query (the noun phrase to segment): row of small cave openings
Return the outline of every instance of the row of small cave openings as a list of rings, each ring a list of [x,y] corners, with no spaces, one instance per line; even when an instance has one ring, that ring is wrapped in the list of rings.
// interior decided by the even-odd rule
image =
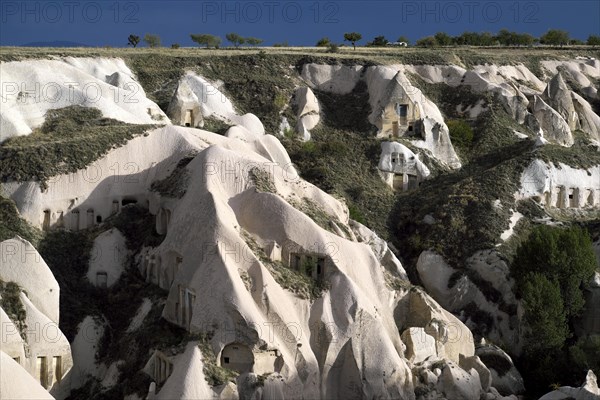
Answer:
[[[49,356],[46,355],[42,356],[37,356],[35,366],[35,378],[39,381],[40,385],[46,389],[50,389],[55,383],[60,383],[63,376],[63,372],[62,356]],[[14,361],[21,365],[21,357],[12,357]]]
[[[81,229],[81,210],[76,208],[69,212],[69,220],[67,225],[65,219],[65,215],[63,211],[59,210],[53,213],[49,208],[43,211],[43,221],[42,226],[43,230],[49,230],[52,228],[77,230]],[[102,215],[96,213],[93,208],[88,208],[85,214],[86,216],[84,229],[93,227],[98,224],[102,223],[103,219]],[[121,207],[131,204],[137,204],[137,200],[132,198],[125,198],[120,201],[116,200],[112,201],[111,215],[117,214]]]
[[[327,257],[321,254],[305,253],[301,253],[289,252],[289,266],[290,268],[315,280],[322,280],[325,274],[327,262]]]
[[[63,371],[62,370],[62,357],[60,356],[46,357],[48,356],[38,356],[36,362],[36,378],[38,378],[41,386],[47,389],[51,388],[55,382],[60,382],[62,378]]]
[[[572,208],[593,207],[600,204],[600,189],[592,189],[568,188],[564,186],[559,186],[550,191],[546,191],[544,194],[544,204],[547,206],[559,208],[559,209]]]

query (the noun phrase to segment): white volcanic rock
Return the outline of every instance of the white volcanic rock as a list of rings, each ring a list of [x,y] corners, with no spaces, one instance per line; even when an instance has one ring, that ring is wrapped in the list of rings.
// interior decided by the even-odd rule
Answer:
[[[311,88],[338,94],[345,94],[349,93],[353,90],[360,79],[363,72],[363,66],[332,65],[305,64],[300,75]]]
[[[374,232],[365,226],[354,220],[350,220],[349,224],[356,236],[356,240],[367,244],[370,246],[373,252],[383,266],[394,275],[408,281],[408,278],[405,270],[401,263],[387,243]]]
[[[549,60],[541,62],[544,69],[550,74],[548,84],[541,80],[522,64],[512,66],[478,65],[469,70],[453,65],[412,65],[404,66],[407,71],[416,74],[429,83],[444,83],[453,87],[464,85],[479,93],[490,92],[497,93],[504,106],[518,123],[524,123],[537,132],[541,126],[547,139],[569,146],[572,140],[566,126],[571,130],[580,129],[589,134],[591,139],[598,141],[600,124],[597,120],[598,117],[584,99],[572,92],[563,79],[567,75],[579,85],[587,97],[598,98],[597,90],[592,80],[600,78],[600,64],[598,60],[589,59],[568,61],[557,61]],[[542,96],[544,103],[537,101],[530,105],[530,99],[535,99],[535,96]],[[527,107],[535,109],[536,120],[532,119]]]
[[[144,320],[152,308],[152,301],[148,298],[144,298],[141,305],[135,315],[132,319],[127,329],[127,332],[130,333],[135,331],[141,327]]]
[[[29,357],[25,359],[22,365],[29,371],[31,375],[35,376],[39,367],[37,364],[38,357],[46,357],[49,368],[56,368],[51,365],[50,361],[54,362],[59,356],[61,365],[59,369],[64,376],[71,368],[73,363],[70,344],[59,328],[58,324],[52,321],[32,304],[24,293],[21,293],[20,299],[26,311],[25,323],[27,327],[25,331],[26,335],[26,339],[29,349]],[[48,379],[50,386],[59,385],[58,381],[64,377],[49,376]]]
[[[511,351],[519,353],[521,344],[518,331],[519,322],[516,316],[507,314],[500,306],[501,302],[495,302],[489,299],[483,291],[486,287],[480,288],[469,277],[468,270],[479,278],[478,282],[485,283],[497,289],[502,296],[502,302],[506,305],[517,305],[518,303],[513,293],[512,281],[509,277],[508,264],[493,250],[484,250],[476,253],[467,260],[467,270],[458,277],[452,276],[460,272],[449,266],[443,257],[432,251],[426,251],[422,252],[417,262],[417,270],[419,277],[425,288],[440,305],[450,311],[459,312],[469,306],[475,306],[479,309],[493,316],[498,317],[493,326],[479,326],[479,329],[485,329],[489,338],[495,341],[502,341],[509,344]],[[478,324],[468,319],[465,323],[471,327]],[[450,283],[451,278],[455,281]]]
[[[3,399],[18,400],[46,400],[55,399],[40,384],[40,383],[24,369],[19,364],[3,351],[0,351],[0,393]]]
[[[369,121],[380,129],[379,135],[388,137],[389,131],[383,131],[383,117],[385,110],[398,102],[407,103],[415,109],[412,113],[416,121],[415,131],[420,130],[420,136],[408,137],[415,146],[428,150],[438,159],[452,168],[460,168],[461,163],[451,143],[448,129],[441,113],[435,104],[431,101],[418,89],[411,84],[401,67],[385,66],[368,67],[365,78],[368,86],[369,98],[372,111],[369,117]]]
[[[310,129],[313,129],[320,121],[320,109],[319,102],[310,88],[306,87],[300,87],[295,92],[295,99],[297,110],[297,117],[298,121],[296,129],[304,140],[310,140]]]
[[[421,253],[417,261],[417,271],[421,280],[423,285],[430,295],[444,307],[450,309],[454,308],[457,299],[457,295],[448,290],[448,283],[452,275],[457,272],[454,268],[450,267],[442,256],[433,251],[427,250]]]
[[[571,91],[564,81],[561,74],[559,73],[552,78],[548,83],[542,97],[547,104],[560,114],[567,123],[570,129],[573,130],[577,129],[579,125],[579,119],[575,109],[571,95]]]
[[[279,136],[284,137],[287,132],[292,129],[291,125],[290,125],[288,120],[286,117],[282,117],[279,126]]]
[[[481,386],[484,393],[488,391],[491,385],[492,381],[491,374],[489,370],[483,363],[478,356],[466,357],[462,356],[464,357],[460,357],[459,363],[460,367],[467,371],[473,369],[477,371]]]
[[[412,288],[407,295],[403,297],[397,305],[395,313],[396,323],[401,330],[410,327],[424,327],[426,333],[434,337],[436,341],[436,346],[437,356],[458,363],[460,354],[464,356],[469,357],[474,355],[474,341],[473,336],[469,329],[456,317],[444,309],[422,290],[416,288]]]
[[[514,196],[518,199],[534,197],[539,198],[541,203],[547,207],[570,208],[600,208],[600,166],[596,166],[586,169],[577,169],[561,163],[555,164],[549,164],[536,158],[523,172],[520,181],[520,188]]]
[[[461,163],[451,143],[448,130],[441,113],[435,104],[425,97],[420,90],[413,86],[405,75],[403,66],[392,66],[354,67],[307,64],[303,66],[302,77],[310,87],[337,94],[345,94],[351,92],[358,82],[362,79],[366,82],[372,111],[368,120],[380,130],[379,135],[383,137],[388,137],[392,124],[382,121],[384,111],[399,101],[411,103],[415,111],[411,113],[415,118],[415,132],[421,132],[414,136],[408,136],[415,146],[428,150],[438,159],[452,168],[460,168]]]
[[[600,272],[596,271],[593,276],[589,284],[590,286],[591,287],[596,288],[600,288]],[[598,266],[600,267],[600,242],[596,242],[595,244],[594,242],[594,247],[596,255],[597,261]]]
[[[546,84],[541,80],[523,64],[509,65],[502,65],[500,66],[492,64],[488,64],[484,65],[479,65],[474,67],[475,70],[487,69],[493,76],[494,72],[499,83],[505,80],[511,80],[515,82],[522,81],[534,86],[536,90],[543,90]]]
[[[6,282],[16,282],[22,289],[28,293],[29,300],[34,304],[37,309],[53,322],[58,323],[59,319],[59,304],[60,288],[50,269],[36,249],[27,241],[17,236],[13,239],[7,240],[0,243],[0,279]]]
[[[19,300],[24,310],[23,331],[19,330],[16,321],[12,321],[5,311],[0,308],[0,332],[3,340],[0,348],[4,354],[16,359],[20,365],[19,370],[27,371],[32,377],[40,376],[38,361],[44,356],[48,370],[44,385],[50,390],[56,389],[58,383],[70,369],[72,365],[71,349],[69,343],[58,326],[59,310],[59,286],[52,273],[40,255],[30,243],[18,237],[0,243],[0,279],[6,283],[15,282],[21,289]],[[1,375],[21,374],[17,371],[9,370],[10,366],[5,365]],[[4,383],[0,387],[0,394],[4,395],[3,389]],[[62,376],[55,376],[58,372]],[[7,389],[7,394],[12,391]]]
[[[507,240],[513,235],[515,226],[516,226],[523,216],[522,214],[517,211],[511,210],[512,214],[509,221],[509,225],[508,229],[503,232],[500,236],[500,238],[503,242]]]
[[[532,111],[544,135],[544,138],[549,141],[564,146],[569,147],[573,145],[574,139],[568,124],[559,113],[543,101],[543,100],[540,96],[534,95],[532,101]]]
[[[9,317],[4,310],[0,306],[0,333],[2,340],[2,344],[1,351],[13,358],[18,358],[21,360],[25,360],[25,343],[21,335],[19,330],[13,321]]]
[[[379,160],[378,169],[383,173],[384,181],[393,188],[393,179],[395,174],[406,174],[415,176],[418,183],[424,180],[430,175],[430,171],[424,163],[419,160],[419,156],[403,145],[397,142],[381,142],[381,152]]]
[[[545,85],[538,79],[525,66],[521,64],[516,66],[509,66],[481,65],[475,66],[473,70],[469,70],[453,65],[444,66],[436,65],[416,65],[406,66],[407,71],[415,73],[429,83],[444,83],[453,87],[464,85],[469,87],[476,93],[492,92],[498,94],[505,107],[518,123],[522,123],[527,115],[527,107],[529,103],[526,97],[517,87],[518,81],[525,81],[542,91]]]
[[[203,127],[203,118],[212,117],[230,124],[242,126],[255,135],[263,135],[265,132],[262,122],[254,115],[249,113],[240,116],[235,109],[233,104],[219,88],[202,77],[193,72],[187,72],[180,80],[178,88],[173,97],[169,105],[168,112],[174,122],[180,125],[184,125],[188,124],[193,127]],[[187,113],[191,111],[191,115]]]
[[[193,333],[214,325],[215,335],[211,344],[216,354],[220,354],[226,345],[242,340],[244,344],[260,353],[263,345],[278,350],[284,363],[278,369],[286,383],[283,388],[286,397],[293,397],[303,393],[308,396],[345,396],[347,376],[365,376],[367,381],[355,380],[369,396],[377,394],[392,398],[412,398],[412,375],[403,357],[404,349],[394,318],[393,293],[387,286],[383,274],[387,250],[377,256],[369,244],[355,242],[325,230],[285,200],[301,203],[307,199],[348,230],[348,210],[342,203],[294,175],[290,176],[278,159],[287,157],[277,140],[267,135],[251,142],[225,137],[196,129],[170,126],[132,140],[123,147],[113,150],[95,164],[97,168],[109,167],[117,160],[121,163],[133,162],[140,167],[137,183],[119,186],[111,175],[92,184],[78,175],[59,177],[44,194],[32,183],[9,185],[8,189],[25,216],[33,214],[27,210],[44,210],[50,201],[68,203],[68,199],[78,197],[82,204],[98,204],[98,214],[107,217],[112,211],[112,199],[135,198],[143,205],[148,200],[153,214],[170,203],[171,215],[166,238],[152,253],[162,258],[161,269],[175,267],[176,254],[181,256],[181,265],[161,284],[171,288],[163,314],[170,321],[183,326],[181,314],[177,310],[182,288],[192,294],[189,328]],[[268,270],[247,246],[242,229],[254,238],[261,247],[273,242],[281,243],[285,257],[295,252],[316,252],[325,256],[325,275],[332,288],[312,304],[279,286]],[[200,152],[185,168],[190,177],[186,193],[179,201],[145,194],[152,182],[168,175],[181,157],[191,152]],[[253,167],[263,169],[271,178],[277,194],[257,191],[248,174]],[[240,269],[249,275],[254,290],[249,293],[239,274]],[[451,324],[459,321],[439,310],[436,315]],[[185,379],[190,369],[180,372],[176,369],[170,379]],[[228,249],[244,249],[243,257],[228,255]],[[458,357],[455,344],[445,343],[448,353]],[[274,323],[277,328],[271,333],[267,328]],[[102,203],[107,205],[107,214],[103,214]],[[298,326],[297,335],[289,326]],[[81,345],[74,346],[74,356]],[[24,187],[30,188],[25,197]]]
[[[73,363],[72,367],[60,383],[52,390],[52,394],[57,400],[61,400],[70,396],[71,391],[82,387],[91,376],[102,381],[107,368],[102,364],[98,365],[96,362],[96,353],[101,339],[104,333],[104,324],[96,318],[91,316],[86,316],[78,326],[76,335],[71,346]]]
[[[168,119],[156,104],[147,98],[141,86],[135,80],[132,73],[121,59],[82,59],[68,58],[62,59],[3,62],[0,71],[1,94],[3,101],[0,116],[0,142],[10,137],[29,134],[43,123],[48,110],[75,105],[98,108],[105,117],[133,124],[146,124],[169,123]]]
[[[158,394],[149,393],[148,400],[158,400],[162,399],[166,400],[179,399],[207,399],[216,398],[215,394],[206,382],[203,370],[203,365],[202,355],[198,347],[196,342],[190,342],[186,347],[185,352],[179,356],[174,364],[173,371],[170,377],[166,381]]]
[[[86,277],[95,286],[99,286],[105,283],[107,288],[117,282],[124,269],[128,253],[125,238],[118,229],[114,228],[100,234],[95,238],[90,260],[89,266]]]
[[[545,60],[540,62],[543,68],[552,76],[554,76],[560,72],[564,74],[568,74],[578,85],[582,87],[587,96],[594,98],[598,98],[598,90],[590,78],[596,79],[600,79],[600,60],[594,59],[579,59],[575,60],[564,61],[558,60]]]
[[[571,92],[574,108],[578,116],[580,127],[580,129],[587,133],[591,139],[600,142],[600,117],[593,110],[589,103],[582,97],[575,92]]]
[[[103,220],[118,211],[127,201],[145,205],[152,199],[149,189],[153,181],[167,177],[175,167],[180,158],[199,149],[218,143],[251,152],[258,152],[268,160],[261,159],[260,163],[270,163],[279,165],[288,179],[297,179],[298,175],[282,145],[273,136],[265,135],[247,143],[197,129],[168,126],[150,132],[147,136],[136,137],[123,146],[113,150],[86,168],[73,173],[54,177],[49,181],[47,190],[42,193],[37,182],[7,183],[2,185],[4,195],[14,200],[21,215],[34,226],[42,228],[46,209],[51,216],[49,223],[50,227],[61,226],[76,230],[96,225],[98,216]],[[220,160],[213,166],[205,166],[206,172],[220,176],[227,172],[221,168]]]
[[[567,386],[561,387],[541,397],[539,400],[565,400],[569,399],[580,400],[595,400],[600,399],[600,390],[597,383],[597,378],[593,371],[589,370],[586,376],[586,380],[582,386],[578,388],[575,388]]]
[[[502,295],[504,300],[507,304],[516,303],[516,299],[513,293],[513,282],[510,276],[510,270],[507,262],[501,254],[495,250],[479,250],[466,260],[469,269],[477,273],[483,279],[491,284],[495,288],[499,290]]]
[[[430,335],[426,333],[424,328],[413,327],[404,331],[401,336],[403,343],[407,346],[406,351],[406,356],[409,362],[414,363],[418,363],[423,361],[430,357],[437,357],[436,343],[434,338]]]
[[[113,150],[86,168],[70,174],[55,176],[49,181],[47,190],[42,193],[37,182],[9,183],[2,186],[5,194],[14,200],[21,215],[34,226],[41,228],[44,224],[45,210],[50,214],[49,223],[50,227],[59,226],[75,230],[96,226],[98,217],[104,220],[121,209],[123,201],[145,204],[149,197],[148,190],[151,183],[156,179],[162,179],[169,173],[168,169],[173,168],[182,155],[195,149],[194,143],[203,141],[192,133],[199,130],[178,128],[169,126],[149,132],[149,136],[139,136],[131,140],[125,145]],[[177,134],[179,129],[184,130],[185,134]],[[130,155],[138,153],[135,159]]]
[[[445,361],[442,370],[442,374],[438,382],[438,390],[444,393],[445,397],[449,400],[479,400],[482,394],[482,389],[479,376],[476,370],[472,369],[468,372],[459,367],[457,364],[451,361]]]
[[[501,394],[505,396],[522,394],[525,390],[524,382],[519,372],[515,367],[510,356],[497,346],[489,344],[484,344],[476,346],[476,354],[489,370],[491,375],[492,386]]]
[[[194,294],[193,309],[189,329],[195,332],[218,321],[212,346],[216,353],[240,337],[249,337],[243,344],[255,350],[264,344],[279,351],[284,359],[280,372],[286,381],[285,390],[286,398],[302,392],[307,396],[317,396],[320,390],[335,398],[342,388],[340,378],[348,379],[341,371],[372,377],[362,384],[365,391],[396,397],[410,392],[410,372],[401,355],[402,345],[390,309],[382,302],[381,294],[387,292],[380,262],[367,245],[349,241],[324,230],[284,200],[293,194],[299,199],[307,197],[342,224],[348,223],[347,210],[336,200],[303,181],[286,181],[280,168],[276,165],[271,174],[277,194],[257,192],[245,175],[218,177],[204,176],[203,165],[225,160],[247,172],[247,165],[258,165],[265,162],[256,155],[228,150],[217,145],[204,150],[186,167],[192,176],[187,192],[174,209],[167,237],[156,251],[162,255],[174,250],[184,258],[172,285],[163,316],[174,323],[182,324],[182,317],[177,308],[182,288]],[[232,226],[243,228],[262,246],[274,242],[281,243],[283,260],[287,264],[292,252],[319,252],[327,259],[324,274],[331,283],[331,289],[309,309],[309,303],[282,289],[257,257],[247,247],[243,235]],[[327,328],[319,334],[319,343],[311,345],[307,335],[294,335],[295,341],[283,338],[292,332],[276,330],[274,335],[256,327],[269,326],[274,321],[298,324],[301,333]],[[247,272],[255,290],[249,293],[238,273],[239,268]],[[239,247],[245,257],[227,257],[226,248]],[[190,211],[206,222],[202,225],[190,224]],[[320,377],[324,386],[319,390],[319,361],[325,363]],[[376,355],[380,350],[387,352],[386,362]],[[237,333],[224,329],[233,324],[241,331]],[[333,339],[325,332],[333,328]],[[334,328],[332,321],[339,321]]]
[[[203,373],[204,361],[196,343],[190,342],[183,354],[173,357],[174,370],[155,398],[207,398],[247,395],[242,378],[270,373],[263,388],[249,393],[256,398],[351,398],[358,393],[363,397],[414,399],[414,378],[405,354],[407,348],[399,333],[413,328],[426,334],[427,354],[457,363],[463,358],[472,361],[463,385],[456,384],[453,371],[433,370],[427,377],[432,385],[445,378],[441,394],[471,397],[477,391],[483,369],[474,358],[473,335],[463,323],[419,289],[392,290],[386,280],[387,274],[405,279],[405,271],[387,244],[368,228],[350,221],[346,204],[299,178],[282,144],[272,136],[266,135],[256,116],[238,116],[232,103],[203,78],[189,72],[182,80],[172,106],[179,109],[178,125],[188,105],[205,117],[215,117],[234,124],[224,137],[197,128],[196,120],[189,128],[170,126],[151,131],[110,152],[83,171],[54,178],[44,193],[36,182],[3,184],[2,190],[17,203],[20,213],[37,227],[46,227],[45,215],[49,215],[49,229],[62,225],[74,229],[90,228],[119,211],[124,204],[136,202],[157,216],[157,228],[167,236],[159,246],[145,249],[137,259],[140,273],[170,292],[162,313],[165,319],[193,333],[211,332],[210,344],[220,366],[233,354],[248,356],[247,371],[241,374],[237,387],[209,388]],[[394,67],[309,66],[302,73],[311,88],[347,94],[365,76],[372,106],[384,108],[393,103],[396,94],[413,98],[423,118],[423,137],[409,139],[451,166],[458,166],[442,115],[436,106],[405,82],[404,72]],[[80,387],[89,375],[108,384],[114,381],[116,366],[94,365],[94,356],[104,325],[87,317],[73,343],[74,367],[56,393],[64,394],[63,387]],[[311,288],[319,279],[328,282],[324,291],[318,298],[306,298],[280,279],[281,269],[304,269],[305,265],[294,265],[296,257],[317,257],[318,263],[308,281]],[[193,160],[177,172],[188,178],[181,198],[149,191],[152,183],[168,177],[182,158],[194,154]],[[145,300],[130,326],[130,332],[140,325],[152,304]],[[326,230],[307,215],[309,207],[327,217]],[[122,238],[101,238],[97,248],[113,243],[123,244]],[[128,77],[122,74],[109,76],[114,85],[124,85]],[[425,356],[417,350],[412,336],[410,344],[416,360]],[[90,268],[92,278],[106,263],[100,262]],[[299,279],[294,271],[285,271],[290,280]],[[105,69],[91,70],[86,73],[102,75]],[[426,166],[420,165],[420,174],[427,175]],[[113,173],[115,163],[119,164],[119,172]],[[314,107],[306,115],[316,115]],[[305,104],[301,112],[312,108]]]

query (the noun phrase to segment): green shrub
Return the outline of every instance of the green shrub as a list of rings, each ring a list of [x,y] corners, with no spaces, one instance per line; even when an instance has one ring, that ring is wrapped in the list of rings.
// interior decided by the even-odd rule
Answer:
[[[280,110],[282,110],[287,106],[288,102],[288,96],[284,93],[279,92],[275,94],[274,101],[274,106]]]
[[[222,135],[224,135],[227,131],[232,125],[215,117],[204,117],[204,124],[202,129],[205,130]]]
[[[10,319],[16,326],[20,333],[20,334],[24,340],[26,337],[25,331],[27,327],[25,323],[26,311],[21,301],[20,297],[21,289],[17,283],[13,282],[3,282],[0,278],[0,306],[6,313]]]
[[[338,45],[334,43],[331,43],[327,45],[327,52],[330,53],[338,53],[339,51],[339,45]]]
[[[533,230],[528,238],[518,249],[510,272],[515,278],[518,290],[523,296],[526,291],[525,283],[529,281],[531,273],[542,275],[559,288],[567,318],[576,317],[583,308],[584,302],[582,286],[588,283],[596,269],[596,261],[591,239],[586,231],[578,227],[564,229],[545,226],[540,226]]]
[[[273,179],[269,173],[257,167],[253,167],[249,172],[249,177],[252,181],[258,191],[268,193],[276,193],[277,191],[273,181]]]
[[[565,384],[578,386],[576,382],[585,371],[577,371],[572,365],[584,366],[595,360],[595,357],[588,360],[585,353],[592,350],[597,344],[595,338],[587,342],[580,340],[574,348],[568,345],[573,333],[570,329],[584,306],[583,288],[589,281],[596,268],[596,262],[591,240],[588,233],[579,227],[561,228],[546,226],[540,226],[532,230],[529,236],[518,248],[511,267],[511,274],[515,279],[517,295],[523,298],[525,330],[525,342],[524,353],[518,361],[518,367],[528,385],[528,390],[531,395],[540,395],[548,391],[549,384],[558,382]]]
[[[526,276],[521,289],[526,312],[525,319],[528,328],[528,332],[525,336],[528,344],[528,351],[554,349],[560,348],[565,342],[569,334],[563,301],[558,283],[550,280],[540,273],[531,273]]]
[[[438,45],[437,41],[436,41],[435,37],[431,36],[427,36],[416,41],[416,45],[419,47],[434,47]]]
[[[41,231],[33,227],[19,215],[16,205],[14,201],[0,196],[0,242],[13,238],[17,235],[30,242],[36,247],[42,235]]]
[[[352,204],[351,203],[348,207],[350,220],[351,219],[364,225],[365,221],[365,220],[364,216],[358,207]]]
[[[570,357],[574,365],[574,370],[582,371],[582,375],[587,370],[592,369],[597,376],[600,375],[600,335],[596,334],[579,339],[574,346],[569,348]]]
[[[468,149],[472,145],[474,136],[473,131],[471,127],[466,121],[462,120],[447,120],[446,123],[448,127],[451,140],[454,146],[458,146],[459,148]]]

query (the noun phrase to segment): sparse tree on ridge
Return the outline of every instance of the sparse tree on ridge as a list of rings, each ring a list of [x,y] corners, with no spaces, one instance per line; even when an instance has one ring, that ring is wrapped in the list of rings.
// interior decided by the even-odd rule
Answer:
[[[316,47],[328,47],[331,43],[330,39],[327,37],[323,37],[316,43]]]
[[[550,30],[540,37],[540,43],[548,45],[557,45],[561,46],[569,44],[569,36],[568,32],[561,30],[552,29]]]
[[[362,35],[360,33],[356,32],[352,32],[350,33],[345,33],[344,36],[344,41],[348,41],[352,43],[354,50],[356,49],[356,42],[362,39]]]
[[[599,46],[600,44],[600,35],[590,35],[587,40],[587,45],[594,46]]]
[[[434,36],[436,44],[436,45],[443,46],[449,46],[453,44],[453,38],[446,33],[444,32],[437,32]]]
[[[140,37],[136,35],[131,34],[128,38],[128,46],[130,45],[135,48],[139,43],[140,41]]]
[[[221,42],[221,38],[217,36],[210,34],[191,34],[190,36],[192,40],[200,45],[204,45],[208,48],[213,47],[217,48],[220,44]]]
[[[226,35],[226,39],[230,42],[237,48],[241,45],[245,43],[245,38],[236,33],[227,33]]]
[[[151,34],[147,33],[144,37],[144,41],[148,46],[152,48],[156,48],[161,46],[161,41],[159,36],[154,34]]]
[[[530,46],[535,42],[536,38],[531,35],[527,33],[522,34],[515,32],[511,32],[506,29],[501,29],[495,37],[497,42],[502,45],[509,46]]]
[[[435,37],[431,36],[428,36],[417,40],[416,45],[420,47],[435,47],[437,44]]]
[[[519,45],[530,46],[537,42],[539,40],[538,39],[531,35],[527,33],[526,33],[518,35],[519,36],[517,40]]]
[[[382,35],[375,37],[373,41],[368,43],[367,46],[380,47],[385,46],[390,42]]]
[[[246,43],[252,46],[256,46],[259,45],[263,43],[263,39],[261,39],[253,37],[248,37],[244,39]]]

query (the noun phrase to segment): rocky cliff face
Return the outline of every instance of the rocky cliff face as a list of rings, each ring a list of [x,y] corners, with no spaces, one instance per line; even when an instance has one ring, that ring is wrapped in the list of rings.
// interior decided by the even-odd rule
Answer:
[[[585,152],[598,150],[599,119],[589,101],[597,96],[592,83],[600,77],[598,60],[576,60],[546,65],[546,76],[536,76],[524,66],[393,65],[375,66],[304,63],[290,79],[295,87],[281,113],[295,120],[296,135],[308,149],[321,140],[319,128],[331,123],[332,97],[354,95],[367,100],[364,126],[371,126],[373,166],[403,200],[426,193],[430,184],[441,188],[478,175],[478,156],[452,143],[457,137],[447,123],[448,115],[460,115],[477,128],[478,115],[501,113],[512,120],[508,148],[529,145],[504,192],[481,199],[502,219],[493,248],[486,244],[466,254],[460,266],[445,248],[415,246],[417,233],[409,241],[388,240],[352,218],[355,212],[339,194],[332,195],[304,179],[287,149],[296,142],[267,131],[260,117],[237,108],[236,94],[227,92],[227,83],[211,81],[197,71],[183,70],[164,113],[141,89],[133,106],[113,101],[111,91],[127,97],[127,85],[139,83],[122,59],[62,59],[2,63],[2,83],[18,78],[32,84],[50,79],[43,71],[61,66],[65,80],[100,85],[100,98],[94,105],[104,116],[133,124],[162,124],[108,150],[81,169],[53,177],[45,188],[35,181],[8,180],[2,184],[2,195],[15,202],[20,217],[49,236],[78,231],[90,244],[91,257],[77,273],[101,304],[92,312],[68,309],[77,289],[70,288],[59,314],[76,320],[70,346],[61,332],[59,344],[44,346],[64,358],[59,377],[52,387],[40,378],[34,338],[19,336],[1,351],[3,371],[11,371],[16,381],[3,380],[1,389],[13,393],[33,375],[57,398],[118,393],[130,399],[225,398],[399,398],[498,399],[523,393],[526,385],[509,355],[494,342],[514,356],[522,352],[522,302],[515,296],[505,247],[524,222],[534,218],[517,211],[517,201],[533,200],[544,212],[591,219],[600,207],[599,165],[571,166],[543,158],[549,141],[563,147],[582,146],[577,135],[585,138]],[[57,264],[48,266],[27,241],[17,238],[2,242],[1,280],[18,283],[28,325],[59,322]],[[13,112],[2,111],[3,140],[12,147],[43,124],[45,111],[69,104],[32,103],[14,99]],[[444,228],[443,215],[415,208],[414,223],[426,231]],[[448,104],[444,86],[473,93],[475,100]],[[38,257],[35,265],[16,259],[7,247],[12,244],[27,248]],[[117,310],[129,288],[139,297],[139,307]],[[2,311],[3,328],[18,329],[14,314]],[[135,343],[136,351],[113,352],[118,342]],[[207,130],[215,120],[227,127],[222,135]],[[141,340],[155,329],[165,340]],[[29,363],[28,376],[10,357]],[[437,197],[448,204],[466,193]],[[566,83],[572,79],[580,83],[579,94]],[[38,396],[42,388],[31,384],[30,396]],[[588,391],[597,390],[588,374]],[[140,225],[144,214],[151,225]],[[62,94],[70,87],[59,85]]]

